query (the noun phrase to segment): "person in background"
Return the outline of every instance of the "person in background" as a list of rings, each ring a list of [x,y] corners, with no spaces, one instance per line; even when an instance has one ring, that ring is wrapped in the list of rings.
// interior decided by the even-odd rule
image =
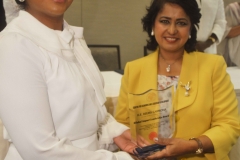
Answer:
[[[79,27],[70,26],[63,18],[64,13],[74,0],[15,0],[25,10],[21,10],[18,17],[12,20],[0,34],[0,116],[6,131],[4,137],[10,141],[10,146],[7,154],[4,160],[116,160],[132,160],[131,156],[127,153],[122,151],[114,153],[107,150],[114,149],[115,144],[123,150],[131,153],[136,146],[131,141],[130,133],[128,127],[119,123],[109,114],[108,114],[104,105],[106,99],[104,93],[103,86],[104,82],[100,72],[95,63],[87,46],[83,36],[83,28]]]
[[[139,94],[144,93],[150,89],[163,90],[172,86],[176,89],[174,95],[168,95],[169,101],[173,101],[175,113],[175,131],[172,137],[164,138],[154,137],[155,143],[166,145],[166,148],[146,158],[148,159],[175,158],[179,159],[200,160],[229,160],[228,154],[232,147],[236,142],[240,134],[240,127],[238,105],[235,92],[229,76],[226,71],[226,65],[222,56],[210,54],[206,54],[202,52],[196,51],[196,44],[197,28],[201,15],[196,0],[153,0],[149,8],[147,8],[147,14],[142,18],[143,29],[148,33],[149,39],[146,47],[154,52],[142,58],[127,63],[125,67],[121,83],[120,93],[116,110],[115,117],[117,121],[129,126],[130,122],[129,109],[129,105],[134,99],[129,99],[128,93]],[[172,105],[167,106],[172,108]],[[161,97],[166,96],[162,94]]]
[[[197,33],[197,40],[196,49],[199,51],[207,53],[216,54],[217,52],[217,45],[221,42],[225,29],[226,23],[224,11],[224,4],[223,0],[197,0],[198,5],[201,10],[202,17],[201,17],[199,25],[199,29]]]
[[[3,0],[1,0],[0,3],[0,32],[5,28],[6,24],[5,16],[5,12],[3,6]]]
[[[228,66],[236,66],[240,67],[240,23],[240,2],[233,2],[226,6],[225,10],[225,14],[227,22],[226,29],[222,42],[218,45],[218,53],[224,56],[225,59]]]

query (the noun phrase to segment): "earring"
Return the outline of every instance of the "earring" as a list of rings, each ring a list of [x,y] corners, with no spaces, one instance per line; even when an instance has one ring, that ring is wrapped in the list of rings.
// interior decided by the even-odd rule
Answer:
[[[189,34],[189,39],[191,39],[191,34]]]
[[[26,0],[19,0],[20,2],[24,2]]]
[[[154,36],[154,31],[152,29],[151,35]]]

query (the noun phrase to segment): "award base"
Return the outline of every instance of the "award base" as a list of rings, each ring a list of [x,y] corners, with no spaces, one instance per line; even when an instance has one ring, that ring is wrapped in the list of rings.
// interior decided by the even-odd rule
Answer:
[[[158,151],[159,151],[163,150],[166,146],[161,145],[157,144],[153,144],[145,147],[140,148],[140,147],[135,149],[134,154],[136,156],[141,160],[142,159],[146,158],[146,157],[151,155]]]

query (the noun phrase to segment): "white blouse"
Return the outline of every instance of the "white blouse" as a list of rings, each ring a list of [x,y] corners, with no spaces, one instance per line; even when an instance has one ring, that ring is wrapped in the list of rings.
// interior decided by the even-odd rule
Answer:
[[[173,96],[171,90],[172,89],[166,89],[172,86],[174,87],[174,91],[178,90],[177,89],[179,78],[179,76],[172,76],[158,75],[157,84],[157,89],[162,92],[159,95],[160,99],[162,99],[162,101],[166,101],[167,102],[162,102],[160,106],[160,109],[164,109],[164,112],[161,112],[161,115],[165,118],[161,118],[161,124],[159,127],[159,135],[165,138],[170,138],[172,137],[175,130],[175,116],[171,116],[170,113],[172,109],[171,107],[172,105]]]
[[[106,99],[104,94],[103,87],[104,82],[100,72],[93,59],[83,37],[83,28],[70,26],[65,22],[63,31],[55,31],[45,26],[25,11],[21,11],[18,17],[13,20],[0,35],[0,116],[8,133],[4,136],[12,142],[5,160],[43,160],[51,159],[78,160],[82,159],[93,160],[111,160],[116,158],[113,153],[105,150],[98,150],[103,146],[113,143],[113,138],[119,135],[128,128],[114,120],[111,116],[106,125],[102,126],[102,138],[98,142],[97,133],[100,125],[106,120],[107,114],[104,104]]]

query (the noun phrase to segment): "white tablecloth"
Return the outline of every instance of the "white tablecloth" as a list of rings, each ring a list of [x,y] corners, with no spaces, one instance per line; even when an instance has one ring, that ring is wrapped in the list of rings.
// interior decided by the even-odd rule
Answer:
[[[108,112],[114,115],[118,97],[121,84],[121,81],[122,75],[116,72],[112,71],[104,71],[100,72],[102,73],[105,83],[104,89],[107,99],[106,103],[105,104],[106,107]]]
[[[116,72],[112,71],[103,71],[100,73],[102,73],[105,83],[104,90],[107,97],[118,97],[121,84],[121,81],[122,75]]]

